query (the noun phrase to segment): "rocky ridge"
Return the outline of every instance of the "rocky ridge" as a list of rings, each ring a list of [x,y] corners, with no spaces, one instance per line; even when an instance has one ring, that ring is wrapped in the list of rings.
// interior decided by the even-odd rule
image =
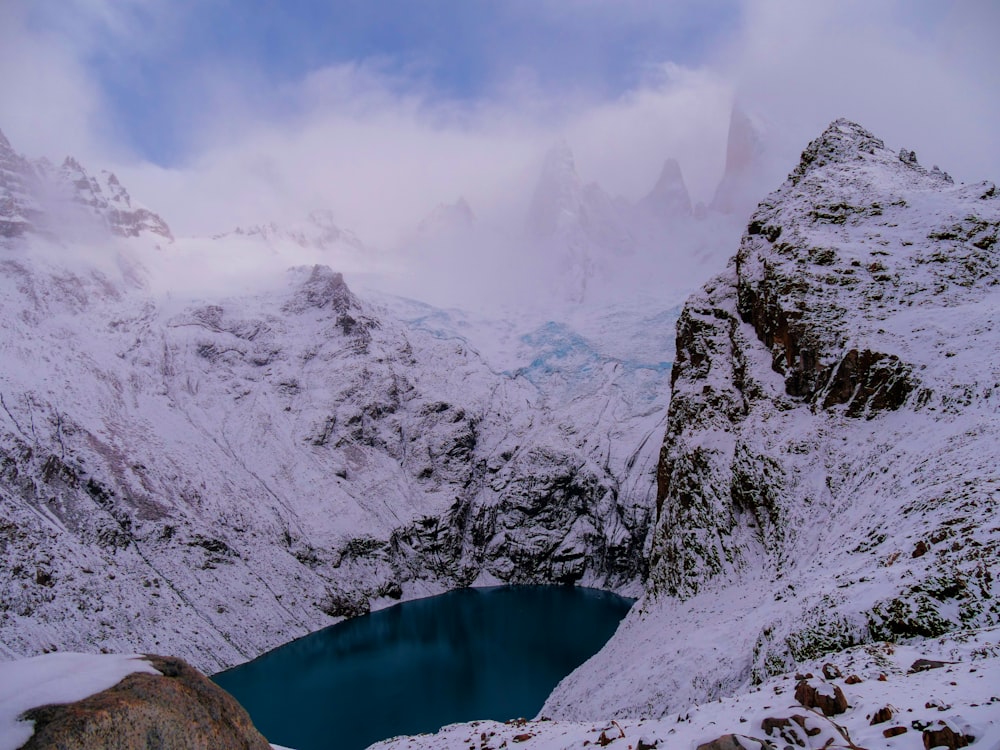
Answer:
[[[678,324],[671,404],[658,473],[658,513],[647,593],[605,649],[560,685],[542,712],[555,717],[654,716],[746,689],[805,661],[864,643],[932,638],[968,628],[993,628],[1000,620],[995,562],[1000,550],[1000,475],[989,457],[1000,443],[1000,345],[1000,258],[997,254],[1000,198],[993,184],[955,185],[940,169],[924,170],[909,151],[894,152],[858,125],[840,120],[809,146],[791,176],[753,213],[732,267],[689,300]]]
[[[358,254],[371,254],[373,250],[367,247],[354,232],[341,228],[336,222],[332,212],[327,210],[314,210],[309,213],[304,221],[288,226],[280,226],[274,222],[246,227],[238,227],[231,232],[215,236],[215,240],[225,240],[230,237],[258,238],[273,248],[280,248],[283,243],[290,243],[300,248],[308,248],[324,251],[340,249],[351,251]]]
[[[91,176],[76,159],[67,156],[58,170],[45,158],[32,162],[15,152],[6,137],[0,131],[0,237],[18,237],[30,233],[44,233],[65,238],[75,224],[96,225],[120,237],[135,237],[153,235],[168,241],[174,240],[170,228],[160,216],[135,202],[115,175],[105,170],[97,177]]]

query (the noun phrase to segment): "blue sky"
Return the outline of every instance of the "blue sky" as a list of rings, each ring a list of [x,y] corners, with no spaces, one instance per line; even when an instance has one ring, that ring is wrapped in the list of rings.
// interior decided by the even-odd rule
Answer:
[[[581,177],[635,200],[651,187],[665,158],[677,157],[695,199],[710,200],[723,166],[729,111],[736,100],[766,123],[779,175],[806,144],[837,116],[858,120],[895,148],[905,146],[964,180],[1000,177],[996,122],[1000,121],[1000,2],[986,0],[506,0],[0,0],[0,128],[23,154],[60,159],[69,152],[93,168],[112,166],[140,200],[162,211],[179,232],[217,232],[241,223],[297,216],[315,208],[331,208],[342,223],[379,242],[415,223],[438,203],[466,195],[479,216],[518,217],[546,147],[563,138],[573,147]]]
[[[701,65],[719,40],[736,30],[742,11],[734,0],[704,0],[700,3],[580,2],[441,0],[326,0],[214,0],[165,4],[126,2],[112,3],[41,0],[24,5],[24,23],[36,34],[52,33],[74,44],[82,28],[88,37],[79,58],[103,95],[107,118],[115,123],[120,137],[144,158],[167,166],[178,161],[190,145],[181,103],[212,92],[206,83],[223,71],[250,96],[270,99],[271,106],[293,108],[281,95],[285,87],[326,66],[351,63],[367,65],[396,80],[398,87],[419,86],[439,98],[461,102],[491,97],[515,79],[527,77],[543,92],[585,90],[589,95],[612,98],[639,85],[647,71],[666,60],[683,65]]]

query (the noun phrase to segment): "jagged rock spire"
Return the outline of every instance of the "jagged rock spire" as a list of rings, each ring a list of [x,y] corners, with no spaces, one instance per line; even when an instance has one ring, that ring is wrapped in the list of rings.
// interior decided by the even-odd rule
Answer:
[[[639,203],[640,207],[652,215],[661,218],[667,218],[692,215],[692,203],[677,159],[669,158],[664,162],[658,181],[651,191]]]
[[[576,171],[575,162],[572,151],[565,141],[559,141],[546,155],[540,178],[535,190],[527,219],[527,230],[529,235],[538,238],[552,237],[559,227],[571,222],[577,214],[582,198],[582,188],[580,179]]]
[[[736,213],[746,210],[754,205],[758,195],[754,183],[758,173],[763,152],[763,141],[759,128],[745,111],[736,104],[732,109],[727,141],[727,152],[725,168],[711,205],[711,209],[724,213]]]

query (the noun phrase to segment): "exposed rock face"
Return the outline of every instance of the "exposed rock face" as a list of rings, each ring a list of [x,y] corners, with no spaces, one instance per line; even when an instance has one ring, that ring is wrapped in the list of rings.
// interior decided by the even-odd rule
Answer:
[[[598,705],[629,705],[636,711],[716,697],[810,659],[870,640],[936,636],[963,628],[991,626],[1000,620],[997,580],[990,563],[1000,551],[1000,472],[991,457],[1000,443],[1000,340],[1000,261],[996,241],[1000,227],[1000,200],[993,184],[955,186],[945,175],[898,156],[860,126],[840,119],[807,148],[793,173],[753,214],[732,267],[690,299],[679,321],[670,413],[658,474],[659,516],[653,542],[648,593],[603,653],[561,685],[544,709],[547,716],[580,715]],[[644,664],[629,666],[630,686],[616,680],[628,648],[643,653]],[[669,644],[656,634],[674,633]]]
[[[671,414],[659,476],[659,501],[665,512],[654,554],[664,563],[654,575],[655,590],[685,596],[723,569],[740,569],[750,545],[780,560],[793,509],[789,484],[799,472],[784,452],[756,441],[759,415],[788,412],[790,422],[803,406],[811,413],[873,418],[908,403],[921,413],[937,393],[950,406],[951,399],[939,391],[954,387],[948,382],[921,384],[916,373],[943,355],[903,344],[914,315],[909,308],[938,306],[945,311],[977,300],[988,316],[990,288],[999,277],[997,255],[976,245],[997,231],[997,208],[989,202],[968,205],[986,214],[964,219],[976,226],[963,248],[939,240],[934,226],[891,231],[907,225],[909,202],[922,203],[936,195],[953,202],[934,219],[949,221],[964,201],[977,201],[986,188],[951,188],[942,178],[901,166],[879,140],[855,124],[839,121],[807,149],[785,187],[766,199],[752,219],[736,259],[735,278],[718,280],[690,302],[679,323]],[[770,395],[767,373],[759,373],[761,344],[772,371],[783,377],[783,393]],[[697,434],[703,430],[727,436],[707,449]],[[699,541],[691,546],[677,528],[687,528]],[[748,527],[761,530],[746,539]],[[880,172],[896,180],[879,181]]]
[[[161,674],[136,673],[128,676],[115,686],[75,703],[34,708],[24,713],[24,718],[34,722],[35,730],[30,740],[22,746],[24,750],[84,750],[96,747],[125,750],[137,748],[185,748],[204,750],[269,750],[270,745],[255,728],[245,710],[227,693],[180,659],[153,655],[145,657]]]

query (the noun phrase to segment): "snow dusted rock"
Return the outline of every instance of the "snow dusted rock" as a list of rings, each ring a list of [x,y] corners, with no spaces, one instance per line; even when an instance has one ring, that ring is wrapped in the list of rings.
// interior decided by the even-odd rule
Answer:
[[[30,229],[41,210],[32,189],[37,177],[34,169],[30,163],[14,151],[5,136],[0,131],[0,237],[19,237]]]
[[[152,235],[173,241],[171,231],[163,219],[148,209],[135,203],[114,174],[102,170],[100,179],[90,176],[80,163],[68,156],[57,171],[45,158],[32,163],[15,152],[5,137],[0,132],[0,237],[18,237],[30,232],[66,236],[69,225],[79,223],[94,224],[120,237],[134,237]]]
[[[113,234],[123,237],[138,237],[145,233],[155,234],[172,242],[173,236],[165,221],[147,208],[133,204],[131,197],[115,175],[105,170],[101,170],[100,179],[90,176],[78,161],[68,156],[58,171],[58,179],[71,190],[72,201],[89,209],[97,219],[104,222]]]
[[[274,249],[279,250],[283,244],[291,244],[299,248],[307,248],[322,251],[352,251],[356,253],[367,254],[372,252],[354,233],[337,225],[332,212],[325,210],[314,210],[309,213],[305,220],[285,227],[272,223],[237,228],[230,233],[219,235],[214,239],[224,239],[229,236],[258,238]]]
[[[104,748],[163,747],[246,750],[271,748],[235,699],[180,659],[159,656],[125,657],[117,655],[53,654],[0,665],[0,674],[5,677],[4,687],[12,692],[0,691],[0,748],[21,748],[26,750]]]
[[[559,294],[577,303],[589,298],[588,290],[593,283],[611,272],[615,259],[634,252],[636,241],[623,208],[610,198],[597,183],[583,185],[577,173],[573,155],[568,145],[563,141],[548,152],[530,205],[526,223],[527,237],[539,245],[539,250],[552,256],[558,269]]]
[[[549,716],[653,715],[732,693],[807,660],[872,640],[924,638],[1000,622],[995,562],[1000,552],[1000,473],[993,457],[1000,442],[1000,257],[997,253],[1000,201],[993,184],[956,185],[887,149],[880,140],[857,125],[840,119],[804,151],[800,165],[752,216],[733,266],[690,299],[679,321],[671,405],[659,470],[659,516],[653,542],[648,592],[606,648],[559,686],[542,711]]]
[[[832,716],[843,713],[847,710],[848,706],[847,700],[840,686],[828,683],[822,680],[805,678],[796,685],[795,698],[804,708],[816,708],[826,717]]]
[[[206,671],[226,667],[342,618],[397,601],[474,583],[561,582],[633,590],[642,578],[651,503],[623,493],[604,456],[592,454],[572,421],[551,421],[540,390],[524,377],[497,374],[463,344],[412,330],[355,297],[340,275],[323,266],[296,268],[278,288],[252,296],[164,307],[149,297],[125,261],[99,270],[82,260],[48,259],[35,243],[12,245],[0,261],[3,362],[0,378],[0,557],[0,649],[10,657],[56,648],[172,651]]]
[[[546,155],[527,218],[527,230],[529,235],[541,238],[549,238],[577,221],[583,198],[583,186],[577,173],[573,154],[569,146],[565,141],[561,141],[550,149]]]

